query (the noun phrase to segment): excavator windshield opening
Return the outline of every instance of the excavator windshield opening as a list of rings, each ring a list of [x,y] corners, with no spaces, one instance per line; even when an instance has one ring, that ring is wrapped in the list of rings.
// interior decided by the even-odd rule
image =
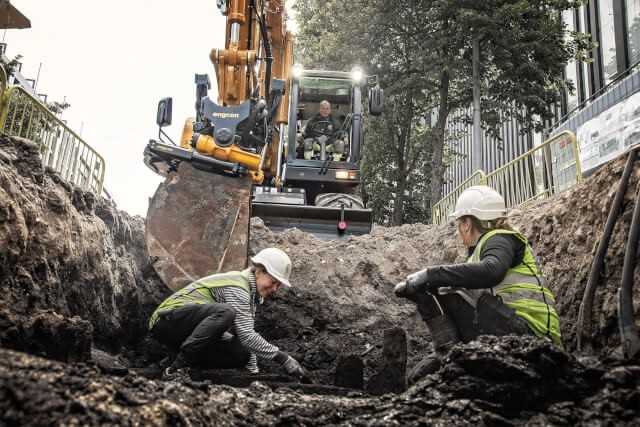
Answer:
[[[344,78],[308,76],[300,79],[296,108],[296,159],[325,161],[328,157],[333,161],[345,161],[350,158],[351,136],[350,126],[353,109],[352,104],[353,80]],[[329,117],[321,115],[321,109],[325,102],[329,103]]]

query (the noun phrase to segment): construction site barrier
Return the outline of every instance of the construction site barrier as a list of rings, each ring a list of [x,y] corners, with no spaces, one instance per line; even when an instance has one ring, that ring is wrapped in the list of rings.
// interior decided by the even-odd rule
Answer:
[[[437,224],[445,223],[448,215],[453,212],[457,198],[465,189],[473,185],[487,185],[495,189],[504,197],[507,208],[523,206],[532,201],[550,197],[571,187],[582,180],[582,174],[576,137],[572,131],[563,131],[501,167],[488,174],[480,170],[476,172],[468,179],[438,202],[432,209],[432,223]]]
[[[25,138],[39,144],[44,167],[51,168],[60,174],[62,178],[86,191],[90,191],[98,196],[102,194],[105,171],[105,162],[102,156],[91,147],[61,120],[42,102],[20,86],[8,85],[7,75],[4,69],[0,66],[0,132],[6,135]]]

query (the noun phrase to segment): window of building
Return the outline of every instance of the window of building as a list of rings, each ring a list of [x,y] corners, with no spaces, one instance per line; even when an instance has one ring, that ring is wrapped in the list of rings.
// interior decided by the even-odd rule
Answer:
[[[626,21],[630,64],[634,64],[640,60],[640,0],[625,0],[626,8]]]
[[[567,89],[566,96],[566,108],[565,115],[578,106],[578,91],[577,66],[576,62],[573,58],[567,65],[565,71],[565,78],[572,83],[574,87],[573,93],[570,93]],[[562,12],[563,23],[564,21],[567,33],[566,37],[571,37],[570,32],[576,32],[574,20],[574,10],[566,10]]]
[[[599,17],[600,31],[599,44],[602,57],[602,67],[604,74],[604,83],[607,84],[614,78],[618,71],[616,53],[614,23],[613,0],[602,0],[598,3],[599,7]]]

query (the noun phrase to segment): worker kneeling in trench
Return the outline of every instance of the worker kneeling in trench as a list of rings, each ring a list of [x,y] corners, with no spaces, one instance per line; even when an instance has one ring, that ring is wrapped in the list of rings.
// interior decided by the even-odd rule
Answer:
[[[438,370],[441,364],[440,358],[457,342],[468,342],[480,335],[532,335],[548,338],[558,345],[562,345],[558,314],[555,308],[555,298],[551,291],[547,288],[528,240],[507,223],[505,201],[498,192],[487,186],[473,186],[464,191],[457,201],[454,213],[450,217],[456,224],[459,237],[468,249],[467,263],[429,267],[410,275],[394,289],[396,296],[407,298],[415,302],[419,312],[431,333],[435,351],[412,369],[408,376],[408,383],[412,384],[421,378]]]
[[[246,368],[252,373],[259,373],[257,358],[277,361],[291,376],[302,377],[306,374],[298,362],[286,353],[268,342],[253,329],[256,306],[283,286],[290,287],[289,279],[292,267],[288,255],[278,248],[266,248],[251,258],[252,266],[244,270],[212,275],[199,279],[173,294],[160,304],[150,318],[149,328],[155,339],[179,352],[174,361],[164,372],[163,378],[169,380],[186,379],[187,373],[184,368],[195,366],[206,368]]]

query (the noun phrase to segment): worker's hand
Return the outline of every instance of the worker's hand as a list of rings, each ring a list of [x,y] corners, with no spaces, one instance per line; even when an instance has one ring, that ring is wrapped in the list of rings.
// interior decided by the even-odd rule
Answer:
[[[288,356],[283,365],[284,368],[289,375],[297,377],[297,378],[301,378],[305,376],[305,372],[301,365],[293,358],[290,356]]]

